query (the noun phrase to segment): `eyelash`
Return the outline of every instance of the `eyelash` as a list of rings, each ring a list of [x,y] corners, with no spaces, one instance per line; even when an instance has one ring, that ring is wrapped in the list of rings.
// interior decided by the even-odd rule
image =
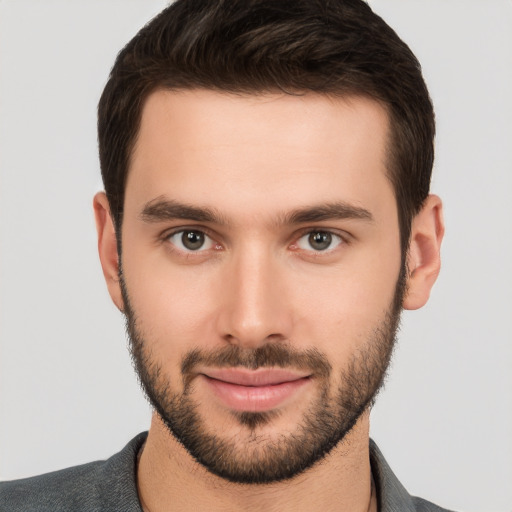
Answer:
[[[211,250],[218,251],[223,249],[222,245],[216,242],[209,232],[203,228],[187,227],[186,228],[180,227],[180,228],[163,234],[161,238],[163,242],[168,243],[172,250],[181,254],[185,254],[188,257],[197,257]],[[307,228],[294,236],[294,242],[289,244],[289,248],[294,251],[301,252],[306,252],[315,257],[321,257],[324,255],[330,254],[336,250],[340,245],[346,245],[350,243],[348,235],[339,233],[329,229],[315,228],[317,229]],[[207,241],[209,240],[209,246],[205,250],[202,245],[196,250],[177,247],[177,243],[170,240],[180,234],[182,238],[186,232],[203,235]],[[313,234],[321,234],[331,236],[332,243],[336,243],[335,248],[328,247],[322,250],[307,249],[299,247],[299,242],[304,238]],[[184,246],[180,240],[181,245]]]

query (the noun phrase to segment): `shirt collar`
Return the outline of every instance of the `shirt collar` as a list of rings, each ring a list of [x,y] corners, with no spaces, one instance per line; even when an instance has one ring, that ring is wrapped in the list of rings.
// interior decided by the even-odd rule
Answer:
[[[379,507],[379,512],[415,512],[416,508],[412,498],[390,468],[381,452],[373,440],[370,440],[370,459],[372,472],[375,483]]]

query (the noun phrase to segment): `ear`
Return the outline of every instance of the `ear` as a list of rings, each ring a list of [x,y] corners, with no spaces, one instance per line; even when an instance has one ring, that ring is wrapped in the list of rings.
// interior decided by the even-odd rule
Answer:
[[[412,222],[410,243],[407,261],[408,276],[407,281],[407,289],[403,304],[404,309],[412,310],[417,309],[425,305],[428,300],[431,290],[438,276],[440,269],[440,248],[444,233],[444,224],[442,212],[442,203],[440,198],[434,195],[429,195],[420,211],[414,218]]]
[[[104,192],[98,192],[95,196],[93,202],[98,240],[98,248],[100,260],[109,293],[115,305],[120,311],[124,311],[124,305],[122,297],[119,276],[119,258],[115,228],[111,217],[109,205],[107,198]]]

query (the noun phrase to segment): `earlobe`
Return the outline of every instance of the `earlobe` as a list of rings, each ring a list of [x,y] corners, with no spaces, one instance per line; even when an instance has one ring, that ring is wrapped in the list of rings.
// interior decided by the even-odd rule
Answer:
[[[98,250],[101,264],[109,293],[114,303],[119,310],[124,311],[124,306],[119,279],[119,258],[116,234],[110,211],[108,200],[104,192],[98,192],[95,196],[93,202],[98,240]]]
[[[404,309],[414,310],[424,306],[428,300],[432,288],[438,276],[440,269],[440,248],[444,233],[444,225],[441,199],[434,195],[429,195],[420,211],[414,218],[412,222],[410,242],[407,263],[408,274],[407,281],[407,289],[403,304]]]

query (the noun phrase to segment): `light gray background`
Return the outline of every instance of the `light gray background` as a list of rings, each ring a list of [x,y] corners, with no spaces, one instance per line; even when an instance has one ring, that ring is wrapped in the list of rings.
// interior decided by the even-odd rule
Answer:
[[[0,0],[0,477],[8,480],[109,456],[149,424],[150,411],[141,394],[127,354],[122,316],[110,303],[98,263],[91,200],[100,185],[94,110],[117,51],[166,3],[162,0],[71,1],[67,0]],[[406,314],[391,374],[373,414],[372,434],[407,489],[451,508],[473,512],[512,510],[512,152],[512,1],[504,0],[376,0],[369,2],[410,45],[420,59],[436,107],[438,122],[437,154],[433,190],[445,200],[447,229],[443,253],[444,267],[428,307]]]

